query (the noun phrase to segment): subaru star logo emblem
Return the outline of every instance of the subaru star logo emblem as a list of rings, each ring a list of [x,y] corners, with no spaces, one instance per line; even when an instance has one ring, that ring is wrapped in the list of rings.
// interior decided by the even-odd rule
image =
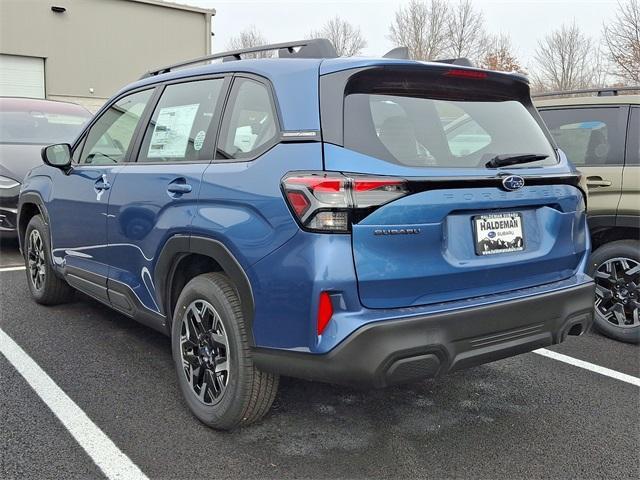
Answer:
[[[511,175],[506,177],[502,180],[502,184],[505,190],[510,191],[514,191],[519,189],[523,187],[525,183],[524,178],[516,175]]]

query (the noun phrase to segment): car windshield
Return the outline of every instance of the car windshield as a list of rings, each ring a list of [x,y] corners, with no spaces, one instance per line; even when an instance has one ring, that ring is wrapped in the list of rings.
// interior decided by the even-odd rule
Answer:
[[[0,111],[0,143],[35,144],[69,143],[74,139],[90,116],[89,112],[84,111],[78,107],[72,111],[50,112],[41,110],[17,111]]]
[[[345,120],[344,124],[345,146],[362,153],[404,166],[419,167],[465,167],[469,168],[484,167],[489,160],[498,155],[535,154],[548,157],[543,160],[519,165],[519,168],[555,164],[557,160],[552,146],[540,127],[525,105],[516,100],[486,101],[465,101],[394,95],[358,93],[346,96],[344,110]]]

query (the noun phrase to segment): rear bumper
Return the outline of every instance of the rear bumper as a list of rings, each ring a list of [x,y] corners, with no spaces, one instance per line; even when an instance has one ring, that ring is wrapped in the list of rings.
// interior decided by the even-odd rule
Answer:
[[[579,334],[589,329],[593,316],[594,284],[589,282],[577,286],[503,302],[430,315],[370,323],[357,330],[327,354],[313,354],[261,348],[256,348],[253,353],[256,366],[260,369],[289,376],[332,383],[378,387],[442,375],[448,372],[505,358],[563,341],[568,334]]]

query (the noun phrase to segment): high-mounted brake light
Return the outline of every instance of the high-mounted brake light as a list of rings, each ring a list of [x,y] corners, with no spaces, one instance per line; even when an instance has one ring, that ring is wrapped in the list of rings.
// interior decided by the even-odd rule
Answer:
[[[370,210],[408,194],[407,180],[397,178],[354,175],[349,176],[337,173],[313,172],[302,174],[291,174],[283,179],[283,189],[287,200],[295,216],[305,228],[316,231],[331,232],[348,232],[356,214],[366,209]]]
[[[486,79],[488,76],[486,72],[479,71],[475,70],[459,69],[451,69],[443,74],[444,76],[453,77],[472,79]]]

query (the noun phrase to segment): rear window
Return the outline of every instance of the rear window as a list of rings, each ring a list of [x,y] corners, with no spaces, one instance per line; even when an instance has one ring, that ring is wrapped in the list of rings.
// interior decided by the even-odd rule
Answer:
[[[498,155],[538,154],[548,156],[544,160],[521,164],[515,168],[526,168],[557,164],[557,155],[531,102],[528,84],[519,76],[478,70],[470,70],[441,64],[437,65],[387,65],[363,69],[352,73],[327,75],[321,79],[323,134],[325,140],[403,167],[485,168],[485,164]]]
[[[37,144],[69,143],[74,140],[90,116],[88,112],[78,109],[77,113],[55,113],[38,110],[24,111],[0,111],[0,143]]]
[[[346,96],[344,111],[344,147],[403,166],[420,167],[483,167],[494,156],[508,154],[543,154],[548,156],[546,160],[520,165],[521,168],[555,164],[557,160],[553,149],[544,133],[525,105],[517,100],[451,100],[440,98],[436,99],[425,96],[401,95],[395,94],[384,94],[354,93]]]

